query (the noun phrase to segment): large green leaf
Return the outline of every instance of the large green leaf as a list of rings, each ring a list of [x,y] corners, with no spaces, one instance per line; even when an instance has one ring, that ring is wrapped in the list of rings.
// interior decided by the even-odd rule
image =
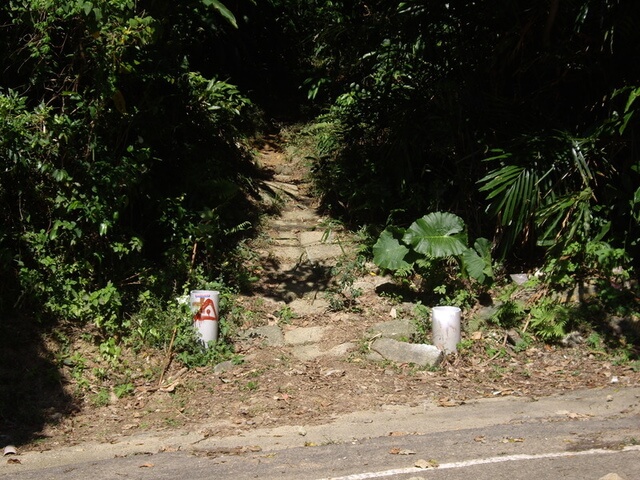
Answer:
[[[412,246],[415,252],[435,258],[442,258],[450,256],[460,255],[467,250],[466,242],[466,238],[464,234],[464,223],[461,218],[453,214],[445,212],[435,212],[424,216],[413,223],[406,232],[403,238],[403,242]]]
[[[491,250],[492,246],[490,241],[485,238],[481,237],[476,239],[474,243],[474,247],[476,251],[490,267],[491,263]]]
[[[469,248],[461,256],[464,268],[469,276],[481,283],[484,283],[487,278],[493,278],[493,273],[491,255],[491,243],[486,238],[478,238],[474,244],[474,249]]]
[[[231,11],[221,2],[217,0],[202,0],[203,4],[207,6],[211,6],[217,10],[234,28],[238,28],[237,22],[235,17]]]
[[[482,283],[485,279],[484,268],[484,261],[476,251],[470,248],[461,254],[462,263],[464,267],[464,271],[471,277]]]
[[[383,231],[375,245],[373,247],[374,263],[380,267],[391,270],[402,270],[410,268],[410,264],[404,260],[405,255],[409,252],[409,249],[400,243],[397,239],[393,237],[392,233],[387,230]]]

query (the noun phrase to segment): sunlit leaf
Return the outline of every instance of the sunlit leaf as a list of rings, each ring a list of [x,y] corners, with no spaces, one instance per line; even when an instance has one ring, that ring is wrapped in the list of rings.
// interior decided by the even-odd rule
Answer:
[[[484,268],[484,263],[483,259],[479,256],[477,252],[472,249],[467,249],[462,255],[462,261],[468,275],[482,283],[485,279]]]
[[[435,212],[424,216],[413,223],[406,232],[403,238],[404,242],[412,246],[414,250],[418,253],[436,258],[458,255],[464,252],[467,248],[464,233],[464,223],[461,218],[453,214],[445,212]]]
[[[400,243],[389,231],[385,230],[380,236],[373,248],[374,259],[374,263],[379,266],[391,270],[407,269],[411,266],[404,260],[405,255],[409,252],[409,249]]]

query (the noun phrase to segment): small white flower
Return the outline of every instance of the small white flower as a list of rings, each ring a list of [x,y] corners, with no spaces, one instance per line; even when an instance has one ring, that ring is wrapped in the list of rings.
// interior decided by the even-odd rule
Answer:
[[[175,298],[178,304],[179,305],[185,305],[189,303],[189,296],[185,295]]]

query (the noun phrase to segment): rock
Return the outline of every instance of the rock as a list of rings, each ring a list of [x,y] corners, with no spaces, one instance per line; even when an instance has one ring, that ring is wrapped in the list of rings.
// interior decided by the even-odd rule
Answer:
[[[483,306],[477,310],[476,315],[481,321],[487,321],[497,313],[499,309],[503,302],[495,302],[497,303],[486,306]]]
[[[340,344],[333,347],[325,353],[327,355],[337,357],[345,355],[351,350],[357,346],[351,342],[345,342],[347,343]]]
[[[328,243],[332,243],[333,239],[333,233],[321,230],[317,230],[315,231],[310,231],[300,232],[299,237],[300,244],[304,247]]]
[[[329,261],[339,258],[343,255],[343,247],[336,244],[322,244],[318,245],[310,245],[304,248],[309,262],[316,264],[325,264]]]
[[[503,302],[497,302],[494,304],[490,304],[486,306],[481,306],[475,313],[467,322],[467,332],[474,332],[478,330],[483,326],[489,322],[492,318],[498,311]]]
[[[399,363],[412,363],[418,366],[425,367],[431,367],[439,365],[443,357],[443,352],[433,345],[421,344],[411,344],[387,338],[379,338],[372,344],[371,349],[381,355],[386,359]]]
[[[365,356],[365,357],[368,361],[375,362],[380,362],[385,360],[385,357],[383,356],[379,353],[375,351],[369,351]]]
[[[283,300],[286,304],[290,304],[294,302],[294,301],[298,299],[298,297],[295,293],[291,291],[287,291],[282,294],[282,298]]]
[[[561,344],[566,347],[570,347],[571,348],[576,347],[585,342],[579,332],[570,332],[561,340]]]
[[[582,303],[586,300],[597,297],[598,293],[597,287],[594,283],[588,282],[578,282],[573,289],[567,291],[563,294],[559,295],[559,299],[565,303]]]
[[[329,302],[325,299],[318,296],[311,301],[305,298],[298,298],[289,303],[290,308],[299,316],[321,315],[329,309]]]
[[[337,345],[328,350],[321,350],[317,344],[307,344],[294,346],[292,353],[296,358],[302,361],[310,361],[322,356],[338,357],[343,356],[356,345],[352,343],[345,343],[343,344]]]
[[[640,337],[640,319],[635,316],[625,317],[614,316],[610,317],[608,322],[611,329],[615,335],[621,336],[625,336]]]
[[[389,278],[379,275],[371,274],[357,280],[353,283],[352,288],[359,290],[366,294],[367,293],[374,293],[377,287],[381,285],[389,282]],[[373,268],[378,268],[374,266]]]
[[[624,477],[622,477],[616,473],[610,473],[600,478],[599,480],[625,480]]]
[[[323,353],[317,345],[313,344],[311,345],[298,345],[293,347],[291,354],[297,359],[301,361],[309,361],[314,360],[319,357],[323,355]]]
[[[264,326],[250,329],[246,331],[243,335],[243,337],[248,339],[253,338],[261,338],[265,340],[266,345],[271,346],[284,346],[284,337],[282,332],[280,328],[274,324],[270,326]]]
[[[274,246],[271,250],[272,255],[283,263],[288,263],[297,264],[304,255],[304,250],[297,246]]]
[[[417,332],[415,324],[411,320],[405,319],[401,319],[399,320],[395,320],[378,323],[372,326],[371,330],[373,334],[378,334],[384,338],[389,338],[397,340],[408,339]]]
[[[327,328],[318,326],[316,327],[297,328],[284,333],[284,340],[287,345],[301,345],[320,342]]]
[[[213,370],[215,374],[218,374],[223,373],[232,369],[235,365],[232,361],[225,361],[215,365],[214,370]]]
[[[507,331],[507,339],[511,345],[515,346],[522,342],[522,338],[519,334],[515,329],[511,329]]]

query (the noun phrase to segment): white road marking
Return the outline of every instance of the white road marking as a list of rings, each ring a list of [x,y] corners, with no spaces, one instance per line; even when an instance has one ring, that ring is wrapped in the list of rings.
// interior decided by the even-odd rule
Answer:
[[[437,467],[432,469],[424,469],[416,467],[412,467],[375,472],[367,472],[339,477],[322,478],[318,480],[358,480],[387,477],[394,475],[408,474],[424,472],[427,470],[436,470],[462,468],[478,465],[527,460],[569,457],[605,454],[611,454],[630,451],[640,451],[640,445],[627,446],[619,450],[601,449],[595,449],[572,452],[554,452],[539,454],[521,454],[484,458],[441,464]]]

